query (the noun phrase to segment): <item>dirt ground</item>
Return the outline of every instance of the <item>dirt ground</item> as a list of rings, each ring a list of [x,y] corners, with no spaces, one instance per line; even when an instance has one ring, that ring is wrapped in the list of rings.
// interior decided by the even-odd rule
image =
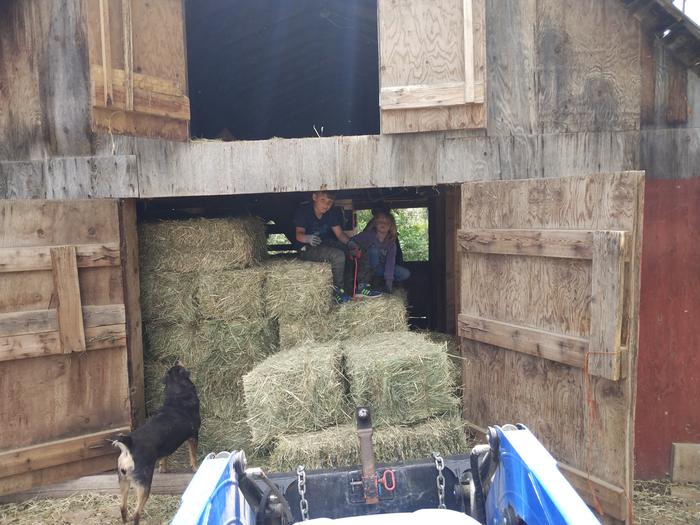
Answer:
[[[52,500],[34,500],[19,504],[0,505],[0,525],[117,525],[121,523],[119,511],[119,496],[86,493],[68,498]],[[635,521],[636,525],[700,525],[700,500],[684,499],[672,496],[671,489],[674,485],[665,481],[636,482],[634,502]],[[147,503],[142,523],[146,525],[166,524],[174,516],[179,504],[179,496],[152,496]],[[688,485],[700,493],[700,485]]]

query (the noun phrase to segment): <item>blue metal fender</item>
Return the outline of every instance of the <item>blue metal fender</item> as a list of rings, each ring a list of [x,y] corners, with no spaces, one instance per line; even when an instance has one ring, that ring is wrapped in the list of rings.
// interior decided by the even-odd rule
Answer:
[[[495,427],[499,441],[498,466],[486,499],[486,516],[488,525],[500,525],[511,521],[505,521],[508,515],[516,515],[529,525],[601,525],[598,520],[557,468],[556,461],[528,429],[522,425],[516,427]]]

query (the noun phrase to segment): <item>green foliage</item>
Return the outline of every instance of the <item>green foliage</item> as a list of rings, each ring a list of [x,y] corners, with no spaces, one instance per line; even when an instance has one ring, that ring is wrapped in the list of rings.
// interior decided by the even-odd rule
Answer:
[[[406,261],[427,261],[429,249],[428,222],[428,208],[407,208],[405,209],[395,209],[391,211],[396,220],[400,243]],[[357,212],[357,231],[361,232],[372,217],[370,210],[361,210]]]

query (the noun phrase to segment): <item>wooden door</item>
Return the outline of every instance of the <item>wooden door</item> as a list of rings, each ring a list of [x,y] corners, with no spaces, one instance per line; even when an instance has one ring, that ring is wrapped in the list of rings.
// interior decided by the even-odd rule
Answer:
[[[485,0],[378,0],[381,133],[397,133],[482,128],[486,127],[485,96]]]
[[[186,47],[184,21],[184,6],[182,0],[160,0],[153,2],[126,0],[87,0],[87,19],[92,107],[93,130],[183,141],[189,138],[190,105],[187,90]]]
[[[563,473],[589,504],[609,522],[629,521],[633,486],[633,427],[638,320],[639,274],[644,178],[640,171],[580,177],[468,183],[462,185],[461,227],[456,238],[461,259],[458,321],[464,367],[464,417],[478,429],[494,424],[525,423],[559,462]]]
[[[135,215],[133,202],[120,204],[117,200],[86,200],[82,201],[0,201],[0,422],[0,494],[18,492],[39,485],[94,473],[115,468],[115,449],[108,441],[117,433],[129,430],[132,417],[141,418],[143,402],[140,326],[131,319],[138,319],[137,254],[135,250]],[[129,363],[127,344],[133,352]]]

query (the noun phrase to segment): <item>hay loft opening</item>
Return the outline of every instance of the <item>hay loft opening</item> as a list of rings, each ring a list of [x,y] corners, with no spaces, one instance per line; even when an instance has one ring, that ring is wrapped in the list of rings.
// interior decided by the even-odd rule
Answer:
[[[439,220],[443,210],[444,188],[440,186],[357,190],[337,192],[335,204],[343,210],[345,218],[344,229],[350,235],[361,232],[371,217],[371,209],[379,203],[391,209],[397,221],[399,239],[403,254],[402,265],[410,271],[411,278],[397,287],[406,294],[409,306],[409,321],[412,327],[445,331],[447,315],[445,300],[447,283],[446,271],[447,243],[451,242],[443,220]],[[310,193],[284,193],[280,194],[266,194],[143,200],[140,205],[139,218],[142,226],[164,219],[176,220],[201,217],[220,218],[250,215],[260,218],[266,236],[261,247],[242,247],[238,250],[240,257],[253,256],[261,249],[266,251],[269,258],[294,258],[298,256],[292,242],[294,238],[294,215],[300,204],[310,199]],[[146,253],[142,255],[142,268],[152,265]],[[383,286],[383,280],[378,277],[375,283],[377,287]],[[227,234],[224,232],[213,232],[211,236]]]
[[[377,14],[377,0],[297,0],[276,0],[223,2],[219,0],[186,0],[186,19],[189,94],[191,105],[191,133],[193,137],[229,140],[248,140],[321,136],[375,134],[379,132]]]

